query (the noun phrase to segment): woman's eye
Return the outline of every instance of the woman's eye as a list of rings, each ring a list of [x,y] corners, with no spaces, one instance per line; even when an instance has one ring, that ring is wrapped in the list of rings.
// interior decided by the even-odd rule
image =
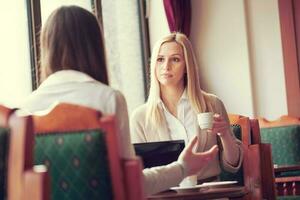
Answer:
[[[163,58],[157,58],[157,62],[163,62]]]
[[[178,58],[173,58],[173,61],[178,62],[181,60]]]

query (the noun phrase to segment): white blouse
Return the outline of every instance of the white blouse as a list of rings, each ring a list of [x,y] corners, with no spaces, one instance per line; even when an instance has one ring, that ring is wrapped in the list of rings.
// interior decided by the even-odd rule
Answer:
[[[160,106],[162,107],[167,123],[168,130],[172,140],[184,140],[186,144],[191,140],[198,131],[197,122],[197,116],[193,109],[192,108],[190,103],[188,99],[186,90],[185,89],[181,97],[177,106],[177,118],[170,113],[162,101],[160,101]]]

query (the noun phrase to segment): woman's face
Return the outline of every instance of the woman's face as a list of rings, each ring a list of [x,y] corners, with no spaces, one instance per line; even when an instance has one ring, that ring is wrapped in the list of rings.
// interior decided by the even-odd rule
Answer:
[[[182,49],[181,45],[176,42],[166,42],[161,45],[156,62],[156,68],[155,70],[156,76],[160,84],[160,85],[164,86],[181,87],[184,85],[184,77],[186,70],[185,60],[183,52],[183,47]]]

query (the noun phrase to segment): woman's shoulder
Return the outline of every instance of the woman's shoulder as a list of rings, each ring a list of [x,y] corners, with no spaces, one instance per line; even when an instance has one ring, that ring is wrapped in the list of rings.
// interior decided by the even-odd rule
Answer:
[[[208,93],[204,91],[202,91],[202,93],[204,97],[206,103],[210,110],[212,108],[214,110],[219,110],[219,108],[223,106],[223,102],[222,101],[217,95],[210,93]]]
[[[102,100],[107,101],[114,99],[123,99],[124,97],[124,96],[120,91],[109,86],[98,81],[94,81],[92,82],[87,82],[86,85],[88,87],[83,86],[83,88],[85,88],[86,93],[92,93],[90,94],[95,96],[97,95],[100,96]]]
[[[139,106],[133,110],[130,118],[136,120],[138,120],[145,119],[147,108],[147,104],[146,103]]]
[[[217,95],[203,91],[202,90],[202,95],[203,95],[206,101],[214,102],[218,100],[220,100],[217,96]]]

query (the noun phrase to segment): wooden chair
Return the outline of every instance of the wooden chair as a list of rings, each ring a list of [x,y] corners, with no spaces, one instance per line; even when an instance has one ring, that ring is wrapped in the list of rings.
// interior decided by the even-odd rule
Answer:
[[[4,106],[0,105],[0,199],[6,199],[7,191],[7,170],[9,146],[9,126],[8,124],[9,118],[13,110],[9,109]]]
[[[275,182],[273,165],[272,154],[272,148],[271,144],[267,143],[262,143],[261,140],[261,135],[259,125],[259,123],[257,119],[250,119],[251,131],[251,142],[252,146],[256,146],[253,148],[260,152],[255,154],[259,154],[260,166],[262,183],[262,187],[263,197],[266,199],[276,199]]]
[[[32,148],[34,139],[32,117],[18,117],[15,113],[9,118],[10,134],[10,141],[8,165],[8,200],[20,200],[24,199],[37,200],[48,200],[48,196],[49,190],[48,184],[49,180],[45,166],[34,167],[32,159]]]
[[[271,146],[268,144],[262,144],[260,141],[260,137],[258,121],[254,119],[250,119],[246,117],[239,115],[229,114],[229,119],[232,126],[239,126],[242,132],[241,136],[241,140],[243,144],[244,150],[244,160],[243,164],[244,184],[250,192],[247,199],[275,199],[274,176],[272,169]]]
[[[63,103],[56,106],[51,112],[44,116],[33,116],[34,123],[35,141],[34,156],[29,154],[30,159],[34,158],[35,164],[44,164],[48,167],[51,180],[51,199],[93,199],[140,200],[144,199],[142,176],[142,166],[139,158],[134,158],[126,160],[120,158],[115,130],[115,121],[113,116],[101,117],[101,113],[92,109],[85,107]],[[31,186],[27,190],[35,190],[35,187]]]
[[[260,122],[262,141],[271,143],[273,147],[272,150],[272,154],[274,162],[274,166],[276,187],[277,192],[278,196],[294,196],[298,195],[300,199],[300,195],[300,134],[300,118],[293,117],[289,116],[283,116],[278,119],[279,120],[269,121],[263,118],[259,118],[259,124]]]

